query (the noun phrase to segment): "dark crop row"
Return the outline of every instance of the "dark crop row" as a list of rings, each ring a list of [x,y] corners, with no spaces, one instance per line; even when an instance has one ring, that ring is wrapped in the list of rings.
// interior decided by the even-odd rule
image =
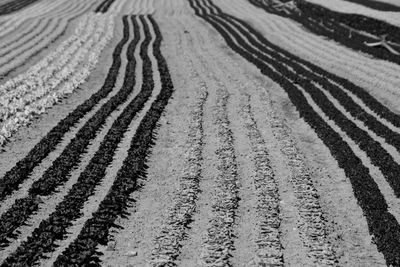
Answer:
[[[37,0],[13,0],[15,1],[11,1],[2,5],[0,5],[0,15],[5,15],[10,13],[15,12],[33,3],[39,1]]]
[[[386,22],[358,14],[347,14],[336,12],[322,6],[304,1],[298,1],[297,8],[302,12],[293,12],[289,13],[275,9],[271,4],[267,4],[263,1],[259,0],[248,0],[252,4],[263,9],[267,12],[289,18],[299,23],[313,33],[322,36],[327,37],[349,48],[369,54],[377,58],[400,64],[400,58],[395,56],[385,48],[380,46],[376,46],[372,47],[365,45],[365,42],[370,43],[378,42],[377,40],[358,32],[364,32],[379,36],[387,34],[387,41],[392,41],[400,45],[400,31],[399,27],[394,26]],[[394,45],[392,48],[400,53],[400,47]]]
[[[217,12],[213,15],[209,15],[207,5],[216,7],[209,1],[190,0],[190,4],[194,8],[195,13],[212,25],[222,36],[230,47],[244,58],[258,67],[262,73],[280,85],[296,108],[300,115],[314,130],[330,151],[351,182],[355,196],[366,217],[370,231],[378,248],[383,254],[388,264],[396,266],[400,265],[400,226],[393,215],[389,212],[387,204],[377,185],[368,170],[354,153],[350,147],[342,138],[311,106],[302,92],[297,86],[300,86],[309,93],[322,110],[341,127],[354,130],[361,134],[360,130],[356,130],[347,119],[335,109],[332,105],[313,84],[309,81],[310,77],[292,77],[292,73],[286,69],[274,53],[254,48],[257,40],[248,34],[244,35],[246,39],[236,33],[242,28],[249,32],[255,33],[260,43],[270,51],[274,51],[274,47],[260,34],[243,21],[227,15],[217,8]],[[294,56],[281,49],[278,51],[295,60]],[[368,136],[363,135],[355,137],[362,140]],[[265,56],[262,52],[269,54],[273,60]],[[377,147],[375,142],[368,145]]]
[[[32,150],[9,171],[4,176],[0,181],[0,201],[17,189],[22,182],[30,176],[34,168],[40,164],[42,160],[48,156],[50,152],[54,150],[56,146],[60,143],[64,135],[99,102],[103,98],[107,97],[114,87],[119,71],[121,64],[121,52],[123,47],[127,42],[129,38],[129,26],[127,17],[123,17],[123,22],[124,26],[123,33],[123,37],[116,47],[113,53],[113,61],[103,85],[100,90],[91,96],[91,97],[69,114],[62,120],[44,137],[40,141]]]
[[[381,11],[386,11],[399,12],[400,10],[400,6],[392,5],[392,4],[381,1],[369,0],[346,0],[346,1],[354,3],[365,6],[369,8],[375,9]]]
[[[115,85],[121,64],[121,52],[123,47],[129,39],[129,25],[128,18],[125,16],[123,20],[124,27],[122,40],[117,44],[113,53],[113,62],[107,76],[102,88],[62,120],[30,151],[27,156],[20,161],[9,171],[8,171],[0,182],[0,199],[4,199],[8,195],[15,191],[24,180],[29,178],[34,168],[39,165],[44,158],[59,144],[66,133],[97,104],[111,92]],[[37,198],[38,194],[45,195],[49,195],[55,190],[56,186],[60,184],[67,179],[67,175],[70,171],[72,167],[78,165],[75,161],[84,151],[90,141],[83,138],[89,138],[87,134],[93,139],[96,131],[99,130],[99,124],[94,125],[88,121],[83,128],[86,132],[79,134],[75,137],[65,149],[63,154],[60,156],[62,160],[54,161],[52,166],[46,171],[43,177],[35,183],[35,187],[31,188],[28,197],[17,200],[13,206],[0,217],[0,245],[5,245],[8,243],[7,238],[12,238],[14,230],[21,226],[30,216],[34,212],[38,209],[39,202]],[[94,116],[91,121],[105,120],[106,108],[108,104],[104,104],[100,110]],[[131,47],[134,49],[136,43],[132,42]],[[46,184],[47,179],[53,183]]]
[[[144,25],[145,38],[140,49],[140,55],[143,61],[143,80],[142,89],[126,107],[114,122],[104,138],[101,142],[99,148],[64,199],[56,206],[56,210],[45,220],[40,223],[39,227],[35,229],[31,236],[12,254],[4,262],[5,266],[10,265],[18,265],[26,262],[30,265],[34,264],[42,257],[44,253],[52,251],[55,247],[55,241],[63,239],[67,232],[67,228],[72,225],[73,221],[83,215],[81,209],[88,198],[94,194],[96,186],[100,184],[106,174],[106,169],[111,163],[119,144],[133,119],[143,108],[152,93],[154,86],[151,61],[148,55],[148,48],[152,37],[147,26],[148,25]],[[136,62],[134,53],[137,43],[140,39],[139,25],[134,17],[132,17],[134,32],[134,41],[129,45],[127,54],[128,60],[124,82],[121,91],[132,92],[136,82]],[[105,118],[109,114],[104,114]],[[43,183],[44,188],[47,185]],[[43,193],[47,193],[46,189]]]
[[[108,10],[111,5],[115,0],[104,0],[95,10],[96,13],[101,12],[99,13],[104,13],[108,11]]]
[[[400,174],[400,166],[386,150],[365,131],[361,129],[338,110],[326,96],[315,84],[319,84],[322,88],[330,93],[348,112],[361,121],[371,130],[391,144],[400,150],[400,135],[381,123],[373,116],[366,112],[357,104],[339,87],[328,80],[316,69],[309,71],[298,63],[293,55],[281,49],[276,49],[260,35],[259,36],[248,27],[242,28],[240,23],[233,18],[222,14],[222,16],[233,25],[228,25],[224,20],[220,20],[220,24],[224,25],[239,42],[241,46],[247,46],[247,50],[270,65],[274,64],[274,66],[280,73],[284,73],[285,77],[295,83],[301,85],[310,94],[313,99],[329,118],[332,120],[356,142],[367,154],[371,159],[373,164],[379,167],[383,174],[394,190],[396,195],[400,197],[400,182],[397,178]],[[259,41],[252,37],[249,33],[256,34]],[[246,44],[246,39],[251,43],[252,47]],[[241,38],[238,33],[239,33],[246,38]]]
[[[148,17],[156,34],[156,39],[153,46],[154,54],[156,58],[161,79],[161,83],[162,87],[160,93],[152,104],[150,109],[141,122],[131,142],[127,158],[125,159],[121,168],[118,172],[113,185],[105,198],[101,203],[99,209],[94,213],[92,218],[86,222],[78,237],[55,262],[55,266],[67,266],[72,265],[85,266],[91,264],[91,266],[100,266],[99,254],[95,252],[98,244],[107,244],[110,228],[114,227],[118,227],[114,221],[119,217],[123,217],[127,215],[127,208],[130,201],[129,197],[132,192],[137,189],[137,180],[146,176],[147,165],[146,164],[151,147],[154,145],[155,133],[158,122],[173,92],[173,86],[166,61],[162,55],[160,49],[162,38],[161,33],[154,19],[150,15]],[[140,20],[145,23],[142,15]]]

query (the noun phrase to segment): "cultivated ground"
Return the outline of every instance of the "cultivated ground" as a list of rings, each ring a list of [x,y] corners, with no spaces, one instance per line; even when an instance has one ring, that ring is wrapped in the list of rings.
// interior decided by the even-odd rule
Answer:
[[[400,64],[400,5],[392,0],[336,0],[332,1],[224,0],[2,0],[0,6],[0,266],[400,266]]]

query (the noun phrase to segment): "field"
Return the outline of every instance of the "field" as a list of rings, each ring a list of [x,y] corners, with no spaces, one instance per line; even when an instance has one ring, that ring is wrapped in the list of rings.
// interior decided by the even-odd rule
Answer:
[[[400,2],[392,0],[110,0],[0,0],[0,266],[362,266],[400,266]]]

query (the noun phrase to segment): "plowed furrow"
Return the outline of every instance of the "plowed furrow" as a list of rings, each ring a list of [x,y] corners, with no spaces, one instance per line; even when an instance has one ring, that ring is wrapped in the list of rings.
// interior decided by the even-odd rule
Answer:
[[[156,39],[153,47],[160,74],[162,87],[160,93],[155,100],[139,125],[128,152],[128,156],[124,161],[122,168],[119,170],[115,179],[113,185],[105,198],[101,203],[99,208],[90,220],[88,220],[78,237],[57,260],[55,266],[64,266],[72,263],[79,264],[90,262],[95,265],[99,265],[98,260],[98,256],[95,251],[97,244],[107,245],[108,234],[111,227],[117,227],[114,223],[117,217],[123,216],[128,204],[130,193],[136,189],[136,185],[137,179],[145,175],[146,163],[147,155],[152,144],[154,136],[154,132],[158,121],[173,92],[173,87],[170,79],[167,65],[160,51],[161,35],[157,25],[151,16],[148,17],[156,34]],[[144,17],[141,16],[141,20],[146,26]]]
[[[330,150],[332,154],[338,162],[340,167],[343,168],[347,176],[351,181],[355,195],[359,204],[364,211],[369,227],[370,233],[374,235],[376,244],[379,250],[383,253],[388,264],[399,264],[400,260],[399,248],[400,244],[398,240],[399,233],[400,228],[398,223],[392,214],[388,212],[387,204],[375,182],[369,173],[368,169],[362,164],[360,160],[343,140],[340,135],[333,130],[312,108],[308,103],[302,92],[298,90],[296,83],[285,78],[284,74],[277,71],[280,67],[274,62],[269,63],[272,67],[253,55],[255,51],[247,46],[243,45],[243,40],[237,37],[233,38],[235,32],[227,31],[216,22],[215,16],[205,15],[205,11],[201,14],[191,1],[196,14],[202,17],[214,27],[224,38],[230,47],[259,68],[263,74],[268,76],[273,80],[282,86],[297,109],[301,116],[316,132],[320,138]],[[336,118],[335,122],[339,124],[346,120],[342,115],[332,114],[332,119]],[[328,102],[324,102],[320,108],[325,108],[324,112],[333,112]],[[242,45],[238,47],[237,42],[242,43]],[[316,97],[316,101],[324,99]]]

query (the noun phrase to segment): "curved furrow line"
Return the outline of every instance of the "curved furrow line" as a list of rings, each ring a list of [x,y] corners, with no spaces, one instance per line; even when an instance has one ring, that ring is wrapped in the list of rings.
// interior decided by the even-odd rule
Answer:
[[[371,159],[374,165],[378,166],[385,176],[397,196],[400,196],[400,185],[397,181],[397,174],[394,173],[400,173],[400,166],[387,151],[382,148],[379,143],[371,138],[366,132],[359,128],[337,109],[333,105],[326,97],[326,96],[307,78],[314,75],[306,74],[306,76],[297,75],[296,71],[302,74],[302,70],[292,64],[291,68],[288,68],[280,62],[276,61],[276,59],[284,61],[285,60],[276,55],[271,55],[271,58],[266,57],[263,53],[269,53],[261,47],[256,48],[252,47],[243,39],[229,26],[225,22],[221,22],[236,39],[242,47],[246,47],[247,50],[265,62],[271,65],[280,72],[285,74],[291,82],[304,86],[325,113],[333,120],[347,133],[351,136],[368,155]],[[385,128],[378,124],[378,125],[372,124],[376,127],[375,132],[382,133]],[[251,42],[251,38],[247,35],[246,39],[256,46],[255,41]],[[286,64],[290,66],[290,62],[287,60]],[[323,81],[319,80],[318,82],[323,84]],[[395,141],[396,139],[390,139],[390,141]],[[295,62],[293,58],[291,62]],[[361,118],[367,119],[365,116]],[[343,104],[344,100],[340,102]]]
[[[32,4],[38,0],[16,0],[0,5],[0,15],[6,15],[10,13],[15,12],[27,6]]]
[[[148,57],[147,52],[151,37],[148,27],[145,23],[144,26],[145,38],[142,44],[140,53],[143,61],[144,75],[142,89],[125,108],[119,117],[114,121],[112,126],[102,141],[99,148],[84,170],[80,175],[77,181],[62,202],[58,204],[55,211],[45,220],[41,222],[38,228],[34,230],[33,234],[12,254],[5,260],[3,264],[16,264],[19,262],[27,262],[34,263],[42,257],[44,252],[51,252],[55,247],[55,241],[62,239],[65,236],[67,227],[71,226],[73,220],[78,219],[81,215],[81,209],[88,198],[93,194],[95,189],[104,178],[107,166],[111,163],[116,150],[124,134],[133,118],[140,112],[151,95],[154,87],[151,70],[151,63]],[[136,20],[132,18],[134,25],[136,44],[128,48],[128,55],[129,59],[122,91],[127,91],[131,94],[136,81],[135,78],[136,62],[133,54],[138,40],[138,25]],[[42,180],[36,188],[34,183],[32,192],[39,192],[39,195],[49,195],[46,193],[51,193],[54,183],[63,183],[64,181],[59,178],[47,177],[47,180]],[[38,248],[34,252],[30,249],[33,247]]]
[[[70,21],[85,13],[91,6],[85,5],[85,8],[81,8],[78,13],[72,13],[68,16],[64,17],[58,21],[57,27],[50,33],[46,35],[42,36],[44,38],[35,38],[36,42],[35,44],[30,43],[25,45],[23,49],[19,49],[18,54],[15,50],[12,55],[7,55],[8,60],[2,59],[3,64],[0,68],[0,72],[3,77],[8,75],[11,72],[39,53],[51,43],[55,41],[61,37],[65,32]]]
[[[23,75],[23,83],[14,90],[0,97],[0,103],[4,104],[4,108],[0,112],[3,118],[1,125],[1,135],[3,138],[3,142],[21,127],[29,123],[35,115],[39,115],[45,112],[47,108],[52,106],[64,96],[73,92],[80,84],[84,82],[89,75],[91,71],[96,65],[101,52],[113,36],[114,28],[114,22],[113,17],[100,17],[91,17],[88,28],[88,32],[80,36],[75,35],[71,38],[76,40],[61,56],[54,64],[51,64],[49,68],[44,68],[48,65],[42,65],[49,59],[47,58],[37,64],[43,66],[44,72],[35,72],[31,77]],[[54,53],[48,56],[54,58]]]
[[[118,172],[113,185],[97,211],[93,214],[93,218],[86,222],[84,227],[78,237],[56,261],[54,266],[64,266],[72,263],[77,264],[90,263],[98,267],[99,261],[96,246],[99,244],[106,245],[110,228],[116,226],[114,223],[117,217],[124,216],[129,200],[130,193],[136,189],[136,185],[137,179],[145,175],[146,161],[149,150],[153,143],[154,136],[158,121],[173,92],[173,87],[166,62],[160,51],[160,46],[162,38],[157,25],[151,16],[147,17],[150,21],[157,36],[153,47],[161,79],[161,91],[140,123],[128,151],[128,157],[124,160],[122,168]],[[143,24],[145,19],[141,17]]]
[[[272,4],[268,4],[259,0],[249,0],[252,4],[261,8],[267,12],[285,17],[294,20],[315,34],[327,37],[343,45],[353,49],[359,51],[372,55],[377,58],[393,62],[399,64],[400,60],[392,52],[385,48],[380,46],[372,47],[365,45],[365,43],[372,43],[378,41],[380,36],[389,33],[388,40],[389,44],[396,43],[400,43],[400,34],[399,28],[378,20],[361,15],[351,14],[342,14],[311,3],[305,2],[298,3],[296,6],[297,11],[281,11],[274,8]],[[394,50],[400,48],[400,44],[399,47],[393,46]],[[324,24],[325,21],[329,22]]]
[[[104,0],[95,10],[96,14],[98,12],[103,13],[107,12],[111,5],[115,0]]]
[[[320,264],[329,265],[335,265],[337,261],[336,256],[331,244],[326,238],[327,229],[324,223],[325,219],[322,215],[322,211],[319,202],[319,197],[311,179],[310,171],[308,170],[293,141],[291,142],[285,142],[285,146],[282,150],[282,153],[289,159],[289,163],[293,175],[291,180],[297,200],[296,202],[301,221],[297,224],[304,244],[309,250],[309,256]],[[267,254],[276,252],[276,247],[275,250],[265,252],[265,250],[260,251]],[[277,195],[275,201],[274,203],[277,203]],[[236,80],[233,76],[231,79]],[[277,254],[279,257],[279,249]]]
[[[365,57],[358,56],[350,50],[341,48],[333,43],[319,39],[315,36],[307,33],[299,27],[290,22],[286,22],[281,18],[276,16],[260,15],[256,17],[263,22],[263,27],[266,27],[265,32],[270,33],[275,43],[280,43],[295,53],[314,61],[318,64],[329,68],[333,67],[336,72],[350,80],[358,81],[362,77],[361,83],[373,92],[374,86],[378,87],[382,90],[389,90],[393,94],[397,94],[397,86],[392,79],[387,79],[388,75],[394,77],[398,75],[398,71],[394,69],[390,71],[390,75],[388,73],[390,66],[397,67],[391,63],[378,62]],[[249,15],[251,5],[243,6],[241,1],[231,7],[233,8],[239,5],[241,8],[239,13]],[[354,71],[348,76],[346,72],[349,67]],[[354,61],[357,57],[360,60]],[[251,9],[253,12],[257,10]],[[245,12],[242,10],[249,10]]]
[[[237,20],[232,20],[228,15],[228,19],[229,19],[238,26],[238,29],[242,32],[247,31],[253,37],[259,41],[258,48],[263,48],[275,52],[281,56],[282,56],[282,60],[286,60],[285,63],[293,57],[297,60],[293,63],[297,66],[302,66],[310,75],[319,76],[318,81],[322,82],[323,79],[329,78],[329,81],[325,82],[324,84],[335,86],[340,85],[344,89],[350,93],[355,95],[362,101],[372,110],[376,113],[382,118],[386,120],[398,128],[400,125],[400,116],[390,110],[371,96],[362,88],[356,85],[345,79],[331,73],[309,62],[291,54],[290,54],[272,43],[268,42],[268,46],[263,46],[262,43],[266,41],[262,36],[249,28],[243,21]],[[238,24],[242,22],[242,26]],[[339,89],[338,91],[340,92],[343,90]]]
[[[39,142],[34,148],[30,150],[26,157],[21,160],[9,171],[8,171],[0,181],[0,199],[3,200],[9,195],[19,188],[22,183],[29,178],[33,171],[56,147],[62,140],[65,135],[100,102],[110,94],[115,85],[119,72],[121,64],[121,51],[129,39],[128,19],[124,16],[123,21],[124,26],[123,31],[123,36],[121,40],[114,49],[113,55],[113,61],[103,85],[100,90],[93,94],[90,98],[80,105],[65,118],[62,120],[43,138]],[[7,223],[3,214],[0,227],[3,229],[8,229]],[[100,110],[111,100],[109,100],[102,105],[95,114],[101,114]]]
[[[344,0],[346,1],[354,3],[365,6],[369,8],[375,9],[381,11],[398,12],[400,11],[400,7],[386,2],[371,0],[366,1],[358,0]]]
[[[127,151],[129,144],[135,133],[137,126],[147,111],[151,103],[160,90],[158,83],[155,81],[155,88],[150,100],[145,105],[142,111],[131,121],[116,150],[111,162],[106,168],[104,178],[96,187],[94,192],[83,205],[81,216],[72,222],[71,226],[66,231],[67,233],[63,239],[55,242],[55,247],[57,247],[54,252],[48,254],[49,258],[41,260],[41,264],[48,266],[52,266],[56,260],[58,256],[62,254],[65,250],[76,238],[87,220],[91,218],[93,213],[97,210],[99,204],[104,198],[113,183],[117,171],[122,165],[123,161],[127,155]],[[102,130],[101,137],[95,137],[99,141],[94,141],[91,143],[101,143],[112,124],[116,119],[136,96],[143,84],[142,79],[143,66],[141,57],[140,56],[140,47],[145,38],[142,27],[139,27],[140,33],[140,39],[135,51],[134,54],[137,64],[135,73],[136,79],[135,89],[126,102],[107,119],[108,128]],[[150,50],[149,48],[149,55],[151,58]],[[96,152],[98,149],[99,145],[97,145]],[[155,41],[152,38],[152,43]],[[88,162],[92,157],[91,155]]]
[[[39,14],[36,16],[32,16],[31,14],[23,15],[20,17],[12,17],[5,23],[0,28],[0,37],[5,40],[1,43],[2,48],[6,45],[12,44],[12,39],[18,39],[15,37],[27,35],[21,35],[22,31],[26,31],[29,35],[30,31],[27,29],[36,29],[29,23],[28,28],[20,29],[25,26],[24,24],[31,20],[37,21],[40,20],[52,18],[53,17],[54,19],[56,15],[62,15],[66,14],[78,6],[80,5],[77,3],[67,2],[69,3],[61,8],[59,8],[54,12],[50,14],[44,13],[46,14]],[[18,35],[12,36],[15,38],[9,38],[7,35],[18,31]]]
[[[40,17],[42,14],[37,12],[39,11],[37,10],[44,11],[51,11],[55,5],[57,7],[58,2],[52,3],[47,3],[47,6],[43,1],[39,1],[40,5],[39,4],[34,8],[28,9],[30,10],[25,10],[22,12],[5,17],[1,17],[6,21],[0,26],[0,36],[3,37],[7,34],[13,31],[19,26],[28,20],[34,18]],[[70,3],[68,6],[75,5],[73,6],[80,5],[81,4],[75,3]]]
[[[48,196],[54,193],[58,186],[63,185],[69,178],[69,174],[73,168],[77,166],[80,162],[81,156],[86,149],[92,139],[96,137],[99,129],[105,122],[107,117],[119,106],[124,103],[133,90],[130,86],[134,84],[134,69],[135,62],[133,56],[133,52],[139,40],[138,32],[135,32],[135,37],[130,44],[128,48],[127,55],[129,61],[125,75],[124,84],[119,92],[103,105],[93,117],[89,119],[59,156],[45,172],[41,178],[33,183],[29,191],[28,197],[22,199],[18,199],[12,207],[2,216],[6,225],[1,241],[7,243],[6,237],[11,235],[13,230],[20,226],[38,207],[34,203],[34,199],[38,196]],[[17,213],[19,215],[18,222],[13,222]]]
[[[302,93],[298,88],[278,72],[262,61],[254,56],[246,50],[238,46],[231,36],[225,32],[223,28],[208,16],[202,15],[200,16],[217,29],[227,42],[229,46],[249,61],[253,63],[266,75],[282,86],[299,112],[301,117],[315,130],[321,139],[329,149],[338,162],[340,167],[343,168],[353,187],[358,203],[363,210],[369,226],[370,233],[374,235],[375,241],[379,251],[382,252],[388,264],[400,264],[400,257],[399,250],[400,244],[399,240],[400,230],[400,226],[392,214],[388,212],[387,204],[376,183],[370,175],[368,170],[350,148],[342,139],[311,107]],[[192,3],[192,7],[196,9],[196,15],[200,14]]]

